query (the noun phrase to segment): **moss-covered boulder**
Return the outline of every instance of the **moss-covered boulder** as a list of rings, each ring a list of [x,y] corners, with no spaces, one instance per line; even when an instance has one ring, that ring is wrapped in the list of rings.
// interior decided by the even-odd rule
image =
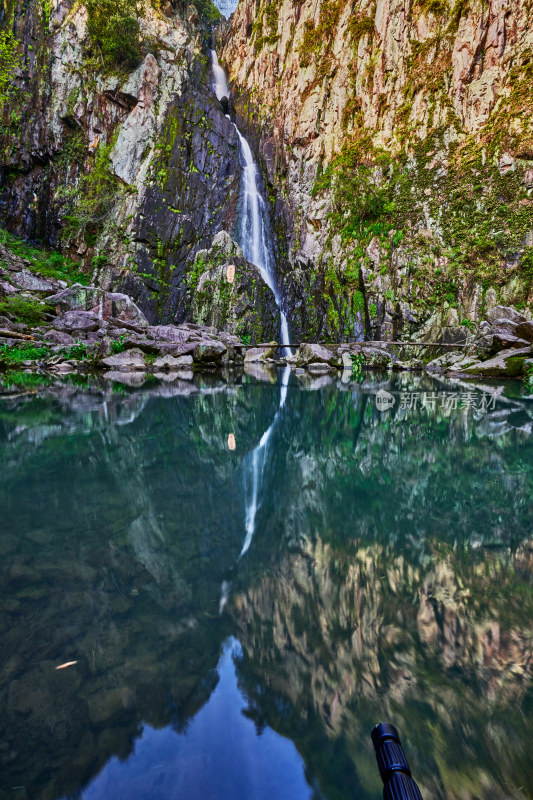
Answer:
[[[188,281],[192,297],[192,318],[195,323],[226,331],[239,336],[247,343],[263,342],[279,338],[279,313],[273,292],[263,279],[258,268],[244,259],[240,248],[224,230],[215,236],[210,249],[201,251],[197,254],[192,270],[189,274]]]

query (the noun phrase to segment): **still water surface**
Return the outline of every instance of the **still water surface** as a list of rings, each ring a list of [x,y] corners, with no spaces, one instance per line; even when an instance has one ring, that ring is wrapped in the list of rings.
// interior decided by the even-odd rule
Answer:
[[[462,385],[402,374],[388,379],[369,377],[361,384],[291,378],[286,394],[279,382],[246,378],[234,384],[175,382],[130,391],[117,386],[57,387],[0,399],[0,797],[11,800],[234,799],[379,798],[382,790],[368,733],[382,718],[396,723],[425,798],[533,798],[532,722],[533,536],[533,403],[520,399],[514,384],[495,396],[495,387]],[[393,394],[394,406],[379,411],[375,395],[381,388]]]

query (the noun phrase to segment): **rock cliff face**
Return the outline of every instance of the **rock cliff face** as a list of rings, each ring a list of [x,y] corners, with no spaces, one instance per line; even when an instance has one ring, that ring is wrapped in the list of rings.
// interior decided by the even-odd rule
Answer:
[[[533,6],[529,0],[346,0],[242,1],[222,34],[222,58],[233,82],[234,103],[242,124],[255,134],[280,236],[281,267],[293,324],[299,331],[338,339],[365,334],[378,339],[433,332],[443,326],[454,336],[464,319],[475,324],[497,301],[526,306],[533,301],[533,137],[531,103]]]
[[[88,34],[88,13],[85,4],[56,1],[46,18],[43,4],[31,1],[26,9],[11,6],[4,8],[3,27],[13,29],[25,52],[18,93],[4,113],[2,219],[12,232],[56,246],[81,260],[96,282],[131,294],[151,321],[183,321],[189,308],[186,278],[198,249],[209,246],[214,234],[222,228],[231,230],[239,193],[239,169],[236,136],[212,92],[210,66],[205,47],[206,33],[193,6],[178,11],[167,2],[161,11],[144,2],[140,22],[144,51],[135,70],[104,66]]]
[[[355,339],[445,335],[456,342],[466,325],[476,325],[495,304],[530,307],[533,300],[533,132],[531,100],[533,7],[530,0],[324,0],[314,3],[304,0],[242,1],[228,24],[219,30],[217,47],[233,81],[232,111],[259,153],[277,239],[275,250],[293,338]],[[0,24],[19,39],[22,58],[15,94],[2,110],[0,220],[13,232],[54,246],[79,259],[94,283],[131,295],[152,323],[193,319],[191,278],[197,252],[210,247],[215,234],[224,229],[235,238],[240,206],[240,167],[236,131],[214,95],[206,40],[210,30],[193,5],[141,2],[139,58],[128,68],[109,65],[90,30],[89,3],[55,0],[50,4],[32,0],[26,5],[3,1]],[[225,318],[214,297],[215,319]]]

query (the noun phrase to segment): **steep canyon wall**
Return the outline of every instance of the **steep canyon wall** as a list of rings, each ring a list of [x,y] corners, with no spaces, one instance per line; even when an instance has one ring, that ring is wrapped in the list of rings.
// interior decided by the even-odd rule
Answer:
[[[133,297],[151,320],[180,321],[190,314],[191,273],[196,252],[211,245],[214,234],[222,229],[232,231],[239,193],[239,165],[236,133],[213,94],[207,46],[208,26],[193,5],[140,2],[140,51],[133,63],[108,63],[99,46],[89,34],[87,3],[57,0],[51,3],[2,3],[1,29],[14,32],[22,57],[15,92],[3,109],[1,219],[11,232],[60,249],[79,261],[95,282],[125,291]]]
[[[295,333],[335,339],[366,335],[372,338],[437,334],[443,326],[451,341],[458,338],[498,301],[528,307],[533,299],[533,145],[531,80],[533,76],[533,4],[528,0],[279,0],[242,0],[222,34],[222,58],[233,82],[234,105],[242,124],[255,133],[280,240],[280,267]]]

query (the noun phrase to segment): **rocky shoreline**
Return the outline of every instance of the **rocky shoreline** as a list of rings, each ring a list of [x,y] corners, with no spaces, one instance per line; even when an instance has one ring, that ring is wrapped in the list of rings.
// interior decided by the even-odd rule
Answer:
[[[114,373],[192,374],[196,372],[236,369],[254,365],[268,368],[289,365],[296,373],[307,372],[318,375],[336,371],[352,372],[355,363],[359,369],[426,371],[431,374],[493,378],[521,378],[533,369],[533,319],[512,307],[496,306],[487,312],[485,320],[474,330],[466,328],[462,344],[411,342],[399,344],[386,342],[358,342],[326,345],[301,342],[295,353],[284,358],[277,342],[258,345],[247,344],[235,334],[210,326],[191,323],[151,325],[143,313],[128,295],[78,283],[68,286],[66,282],[38,275],[28,262],[0,244],[0,287],[5,297],[15,297],[39,310],[39,325],[21,321],[12,313],[0,314],[0,371],[21,370],[58,374],[99,370]],[[403,355],[406,350],[411,355],[407,360]]]

